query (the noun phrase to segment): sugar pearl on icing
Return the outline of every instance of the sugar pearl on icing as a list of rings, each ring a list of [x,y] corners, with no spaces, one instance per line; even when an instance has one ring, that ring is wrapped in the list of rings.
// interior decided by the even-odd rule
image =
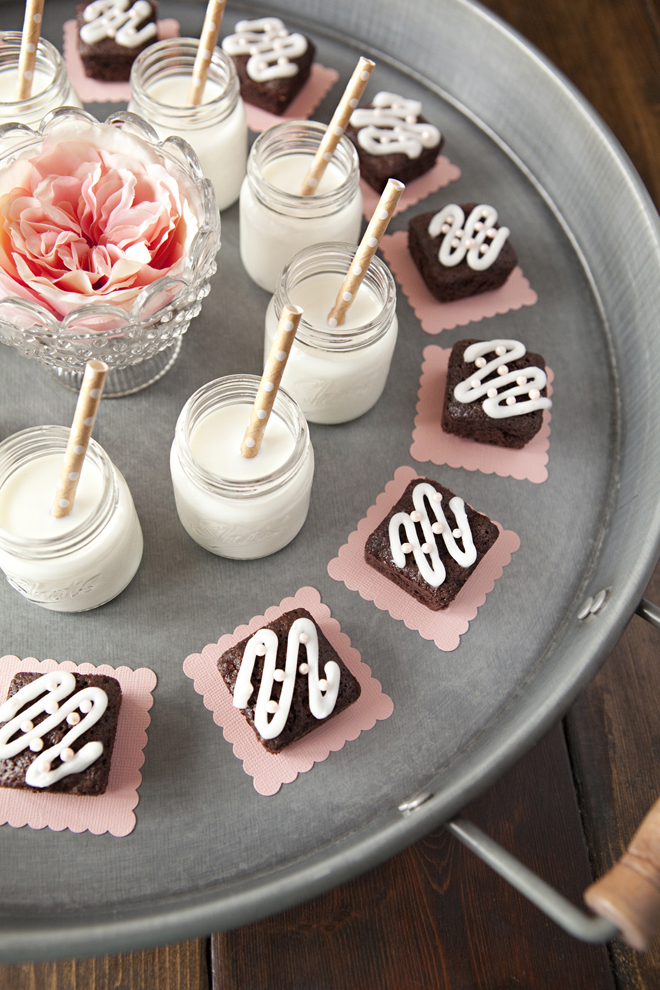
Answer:
[[[414,114],[410,114],[405,117],[405,121],[410,124],[412,124],[416,123],[417,119],[415,115]]]
[[[481,214],[481,215],[484,219],[487,218],[488,214],[488,209],[482,209]]]
[[[281,66],[286,65],[289,63],[289,59],[285,56],[279,56],[277,60],[277,64]]]
[[[529,398],[532,400],[538,400],[540,397],[540,391],[537,389],[531,389],[529,392]]]
[[[51,766],[49,762],[44,760],[39,763],[38,768],[42,774],[46,774],[50,772]]]
[[[85,699],[79,703],[79,710],[85,714],[91,712],[93,705],[92,701],[88,699]]]
[[[58,685],[57,679],[53,678],[45,682],[45,688],[49,691],[55,691]]]
[[[488,249],[488,248],[485,244],[482,244],[481,248],[480,246],[480,252],[482,255],[487,253]]]
[[[67,723],[71,725],[75,725],[79,723],[81,719],[79,713],[75,712],[71,712],[66,719]]]
[[[302,632],[299,636],[299,642],[302,644],[306,644],[308,643],[310,638],[308,634],[304,632]]]
[[[492,387],[488,389],[487,394],[488,398],[493,398],[497,397],[498,393],[496,387]]]
[[[42,738],[34,738],[29,744],[30,750],[34,752],[38,752],[42,750],[44,745]]]
[[[485,358],[483,357],[478,357],[475,362],[475,364],[477,368],[481,368],[485,367],[486,363],[487,363]]]
[[[414,511],[410,513],[410,517],[413,522],[420,522],[422,517],[420,511],[416,510],[414,510]]]
[[[442,494],[439,492],[435,492],[431,497],[431,501],[435,502],[439,502],[442,501]]]
[[[278,710],[278,704],[275,700],[271,700],[267,702],[266,708],[267,712],[271,714],[275,714]]]
[[[503,356],[506,352],[506,347],[503,345],[498,345],[495,349],[495,353],[499,356]]]
[[[484,225],[482,221],[477,221],[474,226],[475,231],[480,231],[482,230]]]
[[[506,400],[506,404],[510,406],[516,404],[516,400],[515,396],[509,396]]]
[[[60,757],[63,762],[68,762],[72,761],[75,755],[73,749],[67,747],[60,752]]]
[[[481,383],[479,379],[473,379],[470,384],[472,388],[476,389],[479,388]]]
[[[468,250],[475,246],[475,242],[473,238],[466,238],[465,242],[465,246]]]
[[[486,236],[491,239],[495,237],[498,231],[494,228],[489,228],[487,232]]]
[[[425,542],[421,545],[421,549],[423,553],[428,554],[430,553],[432,548],[430,544]]]
[[[281,669],[276,669],[273,674],[274,680],[280,682],[284,681],[285,677],[285,671]]]
[[[458,528],[454,530],[453,530],[452,534],[456,540],[457,539],[462,538],[462,531]]]
[[[460,240],[458,238],[454,238],[451,243],[451,247],[454,248],[458,248],[460,244]]]
[[[437,521],[431,525],[432,530],[434,534],[441,534],[444,530],[444,526],[441,522]]]
[[[308,663],[304,662],[300,664],[298,669],[301,674],[306,675],[309,671],[309,667]]]
[[[326,691],[328,688],[328,683],[326,679],[320,679],[318,683],[318,686],[321,691]]]
[[[509,370],[507,365],[503,364],[504,365],[500,365],[497,369],[497,374],[501,376],[508,374],[508,370]]]
[[[58,702],[53,699],[49,699],[45,705],[45,712],[49,714],[54,714],[58,711],[59,707]]]
[[[464,236],[464,232],[463,230],[459,228],[460,229],[456,230],[455,235],[457,238],[461,238]]]
[[[412,545],[407,542],[402,544],[401,548],[404,554],[408,554],[408,553],[412,552]]]
[[[519,376],[516,380],[517,385],[522,386],[526,384],[527,380],[526,376]]]
[[[262,643],[260,643],[255,646],[255,654],[259,656],[264,656],[266,653],[266,646]]]
[[[21,722],[20,726],[20,730],[25,733],[29,732],[33,729],[34,725],[32,721],[28,719]]]
[[[446,223],[444,223],[441,227],[441,233],[445,234],[448,233],[450,229],[450,225]]]

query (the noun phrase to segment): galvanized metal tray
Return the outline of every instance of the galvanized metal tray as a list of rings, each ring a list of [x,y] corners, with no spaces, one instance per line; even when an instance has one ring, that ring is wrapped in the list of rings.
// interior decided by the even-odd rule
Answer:
[[[360,52],[377,58],[373,86],[424,98],[425,114],[446,133],[446,154],[463,170],[461,179],[423,203],[426,210],[452,199],[492,201],[511,228],[523,269],[539,297],[538,304],[468,327],[472,333],[520,337],[544,355],[556,374],[548,481],[542,485],[457,469],[419,466],[520,536],[523,543],[455,652],[445,653],[327,576],[327,564],[399,465],[412,463],[409,452],[423,347],[430,343],[403,296],[399,301],[400,336],[385,396],[367,416],[341,427],[311,427],[318,466],[309,518],[295,543],[271,558],[243,564],[215,558],[192,543],[178,523],[168,472],[168,454],[177,415],[187,397],[212,376],[259,371],[267,294],[252,285],[238,261],[238,208],[223,214],[223,244],[212,292],[186,337],[179,361],[161,382],[134,397],[104,403],[96,434],[128,479],[143,526],[146,552],[138,575],[124,595],[95,613],[62,616],[31,606],[6,585],[0,587],[1,653],[152,667],[158,675],[135,831],[128,837],[0,828],[0,960],[78,956],[127,950],[243,924],[336,885],[399,850],[454,813],[487,786],[556,720],[597,670],[636,605],[658,554],[659,420],[655,411],[660,362],[660,245],[658,218],[626,156],[583,99],[538,53],[481,7],[463,0],[363,0],[288,0],[285,18],[313,34],[321,63],[337,67],[345,82]],[[395,703],[395,714],[271,798],[260,797],[182,671],[183,659],[306,584],[315,586]],[[0,356],[0,436],[40,423],[69,423],[73,398],[35,364],[4,348]],[[161,0],[161,14],[180,18],[183,33],[198,35],[204,8]],[[47,5],[43,33],[57,44],[73,7],[56,1]],[[606,606],[582,621],[584,601],[609,588]],[[21,27],[22,4],[2,5],[3,27]],[[466,333],[459,327],[432,340],[446,347]],[[320,106],[317,119],[328,120],[340,86]],[[420,794],[432,795],[414,811],[398,810]],[[252,15],[281,9],[261,3],[244,8]],[[238,7],[226,14],[227,28],[235,21]],[[93,107],[102,116],[116,107]],[[405,228],[405,213],[392,226]]]

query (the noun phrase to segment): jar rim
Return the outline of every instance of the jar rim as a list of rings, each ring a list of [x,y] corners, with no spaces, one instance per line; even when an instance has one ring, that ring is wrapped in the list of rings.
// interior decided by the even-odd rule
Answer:
[[[186,473],[199,487],[208,488],[216,495],[228,499],[251,499],[264,497],[284,487],[297,473],[308,454],[311,444],[308,425],[299,405],[283,388],[279,388],[274,401],[273,410],[291,431],[294,439],[294,448],[285,462],[273,471],[259,477],[250,479],[234,479],[226,478],[204,467],[192,452],[190,442],[194,428],[216,409],[223,406],[241,404],[251,409],[257,394],[261,378],[253,375],[237,374],[213,380],[202,386],[186,401],[177,420],[174,443],[181,463]],[[249,411],[246,420],[246,428],[249,420]]]
[[[28,111],[36,111],[53,99],[55,92],[68,90],[69,82],[63,58],[55,46],[44,38],[39,36],[35,58],[35,69],[53,70],[52,78],[43,90],[22,100],[0,101],[0,109],[4,118],[14,113],[23,117]],[[18,66],[22,37],[22,31],[1,31],[0,36],[0,72]]]
[[[102,497],[96,509],[66,533],[59,536],[39,538],[18,536],[0,527],[0,549],[15,556],[30,559],[45,559],[64,556],[82,548],[98,536],[108,523],[118,503],[119,491],[116,473],[110,457],[94,439],[90,437],[85,458],[95,465],[101,476],[102,484]],[[70,433],[70,428],[56,425],[45,425],[25,429],[9,436],[0,443],[0,494],[3,486],[14,473],[36,457],[41,457],[56,453],[64,456]]]

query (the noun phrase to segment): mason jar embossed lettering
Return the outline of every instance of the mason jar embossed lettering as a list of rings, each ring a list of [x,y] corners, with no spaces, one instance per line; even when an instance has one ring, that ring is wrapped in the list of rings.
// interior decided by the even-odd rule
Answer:
[[[142,533],[131,495],[125,480],[101,446],[92,439],[89,443],[72,511],[60,520],[51,516],[51,509],[69,434],[68,427],[42,426],[24,430],[9,437],[0,444],[0,565],[9,584],[29,601],[48,609],[63,612],[79,612],[95,608],[115,598],[131,581],[141,561],[143,546]]]
[[[349,309],[343,326],[328,328],[327,317],[355,254],[355,247],[344,243],[321,243],[300,251],[283,270],[267,311],[265,327],[265,356],[269,352],[283,306],[288,303],[301,306],[304,311],[282,380],[283,385],[299,404],[306,418],[314,423],[337,424],[354,419],[368,411],[378,400],[385,386],[398,333],[395,284],[389,269],[375,256]]]
[[[282,388],[278,391],[259,452],[254,458],[242,457],[240,447],[260,381],[257,376],[235,375],[210,382],[193,394],[183,408],[177,422],[170,462],[177,509],[182,524],[193,540],[212,553],[233,559],[255,559],[272,554],[286,545],[296,536],[306,520],[314,471],[314,456],[307,424],[296,402]]]

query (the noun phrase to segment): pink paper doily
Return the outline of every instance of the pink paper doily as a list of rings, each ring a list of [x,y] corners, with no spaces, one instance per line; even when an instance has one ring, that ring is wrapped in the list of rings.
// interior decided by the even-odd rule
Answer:
[[[142,779],[140,769],[144,761],[143,750],[147,742],[146,730],[150,722],[149,711],[153,703],[152,692],[156,685],[156,674],[148,668],[133,670],[126,667],[114,668],[106,664],[97,667],[89,663],[77,665],[69,661],[59,664],[51,659],[40,661],[34,658],[19,659],[9,655],[0,658],[0,699],[5,699],[11,678],[19,671],[44,673],[58,669],[81,673],[104,674],[117,678],[123,691],[107,792],[97,796],[46,793],[0,787],[0,823],[18,827],[29,826],[37,830],[46,827],[58,832],[66,828],[77,833],[87,830],[97,835],[108,832],[117,837],[128,835],[136,825],[134,809],[139,799],[137,791]]]
[[[63,53],[69,81],[83,103],[101,102],[128,102],[130,98],[130,82],[106,82],[90,78],[85,73],[77,48],[78,38],[77,21],[69,20],[63,24]],[[158,32],[158,41],[179,36],[179,21],[170,18],[157,22]]]
[[[522,449],[514,450],[477,442],[444,432],[441,426],[448,364],[452,348],[444,349],[436,345],[429,345],[424,350],[418,402],[410,452],[414,460],[476,471],[538,483],[546,482],[551,416],[550,410],[543,410],[543,424],[538,434]],[[552,369],[546,367],[548,396],[552,395],[552,383],[554,376]]]
[[[383,235],[380,246],[383,254],[421,324],[424,331],[434,335],[446,330],[518,309],[525,305],[530,306],[537,302],[538,297],[519,267],[515,268],[504,285],[499,289],[449,303],[440,303],[429,291],[412,259],[408,247],[408,231],[399,231],[391,235]]]
[[[395,619],[403,621],[408,628],[417,631],[423,638],[434,641],[439,650],[450,652],[457,648],[472,619],[476,617],[478,608],[484,604],[487,595],[520,545],[516,532],[505,530],[497,523],[500,535],[457,596],[446,609],[435,612],[418,602],[365,562],[364,553],[367,538],[386,516],[401,496],[409,482],[420,476],[412,467],[402,466],[397,469],[394,476],[360,522],[328,566],[329,575],[336,580],[344,582],[350,590],[358,591],[363,599],[374,602],[377,608],[388,612]]]
[[[286,120],[297,120],[308,119],[313,112],[339,78],[339,73],[334,69],[326,67],[318,63],[313,63],[308,80],[281,117],[246,102],[245,107],[248,126],[254,132],[262,132],[274,125],[281,123]]]
[[[439,155],[434,167],[423,175],[408,183],[394,211],[394,215],[404,211],[461,176],[461,170],[443,155]],[[370,220],[380,199],[379,194],[366,182],[362,179],[360,183],[363,196],[363,213],[366,219]]]
[[[226,634],[216,643],[205,646],[201,653],[188,656],[183,664],[184,673],[194,681],[195,690],[203,696],[205,707],[213,712],[214,721],[223,728],[224,739],[233,744],[234,755],[243,762],[243,768],[253,779],[255,789],[264,796],[276,794],[283,783],[291,783],[301,773],[309,771],[315,763],[324,761],[330,753],[342,749],[344,745],[392,714],[393,704],[360,656],[326,605],[322,603],[319,592],[311,587],[303,587],[292,597],[283,599],[279,606],[271,606],[263,616],[254,616],[248,624],[237,627],[233,634]],[[217,662],[222,653],[287,611],[303,606],[310,612],[328,640],[360,684],[362,694],[354,704],[306,736],[290,745],[279,754],[268,753],[261,745],[240,710],[233,707],[232,696],[217,668]]]

